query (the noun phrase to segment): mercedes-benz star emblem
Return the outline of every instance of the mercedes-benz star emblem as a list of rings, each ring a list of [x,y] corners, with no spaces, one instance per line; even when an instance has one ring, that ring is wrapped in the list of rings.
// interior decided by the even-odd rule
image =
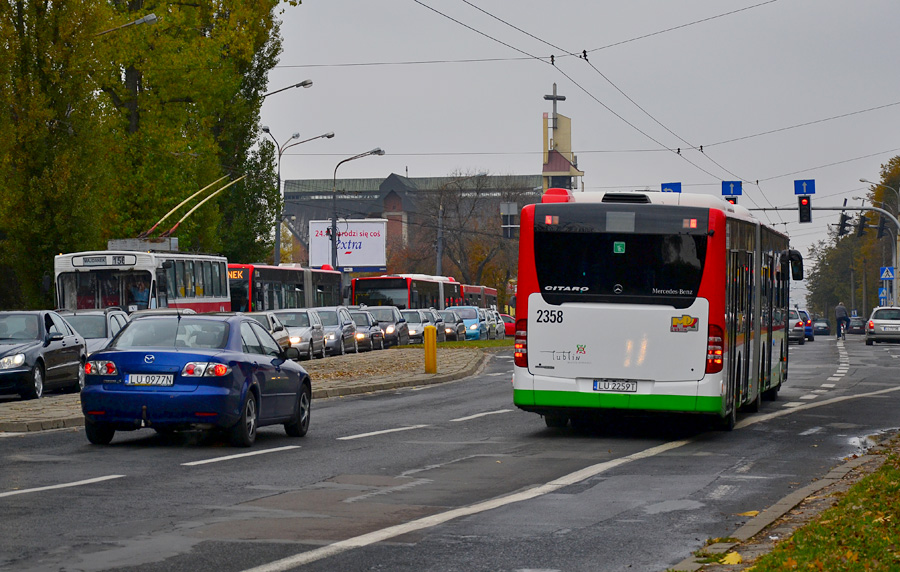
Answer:
[[[616,284],[614,287],[614,293],[617,294],[621,294],[623,291],[623,286],[620,284]]]
[[[144,356],[144,362],[148,364],[152,364],[155,360],[155,356],[153,355],[149,355],[149,354]]]

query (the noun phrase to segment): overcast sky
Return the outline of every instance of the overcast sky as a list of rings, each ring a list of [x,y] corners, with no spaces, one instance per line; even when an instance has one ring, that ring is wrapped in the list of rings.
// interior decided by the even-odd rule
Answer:
[[[338,161],[379,146],[387,153],[341,164],[337,178],[385,177],[392,172],[413,177],[447,176],[454,173],[539,174],[541,170],[542,114],[553,109],[543,98],[556,82],[565,99],[558,111],[572,119],[573,146],[586,190],[659,188],[662,183],[681,182],[685,191],[720,195],[722,180],[744,180],[741,204],[748,207],[795,206],[794,179],[815,179],[814,206],[836,206],[868,189],[859,178],[878,180],[881,165],[900,152],[900,0],[561,0],[539,2],[530,0],[304,0],[301,6],[284,8],[282,17],[283,55],[269,77],[270,91],[310,78],[315,85],[270,95],[262,107],[262,121],[282,143],[297,131],[303,140],[333,130],[337,137],[308,142],[285,151],[281,164],[282,179],[331,178]],[[757,213],[760,218],[786,231],[803,254],[838,219],[838,212],[814,211],[812,224],[800,224],[794,211]]]

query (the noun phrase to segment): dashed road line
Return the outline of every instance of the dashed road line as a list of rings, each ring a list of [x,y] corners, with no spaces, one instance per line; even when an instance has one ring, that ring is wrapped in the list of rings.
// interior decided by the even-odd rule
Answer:
[[[490,415],[505,413],[513,411],[509,409],[503,409],[494,411],[480,413],[464,417],[449,420],[452,422],[459,422],[466,421]]]
[[[282,447],[261,450],[245,453],[225,456],[190,462],[180,464],[183,466],[195,466],[219,462],[254,456],[276,452],[278,452],[300,448],[300,446],[286,446]]]
[[[384,430],[336,438],[338,440],[350,440],[362,438],[397,432],[405,431],[427,427],[430,425],[416,425]]]
[[[110,475],[106,476],[100,477],[85,480],[42,487],[4,492],[5,493],[0,493],[0,497],[7,497],[21,494],[25,494],[50,490],[74,487],[97,483],[125,477],[125,475]]]

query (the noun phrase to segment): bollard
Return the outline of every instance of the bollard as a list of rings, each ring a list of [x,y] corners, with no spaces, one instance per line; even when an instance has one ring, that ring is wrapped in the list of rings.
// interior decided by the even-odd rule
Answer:
[[[437,329],[434,325],[429,325],[424,327],[423,340],[425,352],[425,374],[434,374],[437,372],[436,361],[436,333]]]

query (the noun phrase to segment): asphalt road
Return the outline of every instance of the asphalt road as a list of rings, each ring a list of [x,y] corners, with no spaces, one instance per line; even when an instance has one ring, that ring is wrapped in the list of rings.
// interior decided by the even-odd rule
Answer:
[[[864,451],[869,436],[897,430],[900,396],[896,375],[900,345],[867,347],[855,336],[842,345],[823,337],[792,348],[789,381],[776,402],[764,402],[761,413],[741,415],[735,432],[715,432],[703,418],[680,416],[610,416],[591,433],[546,428],[539,416],[515,410],[511,403],[511,351],[496,355],[480,375],[442,385],[315,401],[310,433],[303,439],[288,438],[280,427],[262,429],[253,449],[234,449],[217,437],[194,434],[163,438],[148,430],[118,434],[110,447],[90,446],[79,428],[0,437],[0,570],[218,571],[271,570],[412,571],[665,570],[705,544],[708,538],[726,537],[750,518],[740,514],[762,509],[818,478],[847,457]]]

